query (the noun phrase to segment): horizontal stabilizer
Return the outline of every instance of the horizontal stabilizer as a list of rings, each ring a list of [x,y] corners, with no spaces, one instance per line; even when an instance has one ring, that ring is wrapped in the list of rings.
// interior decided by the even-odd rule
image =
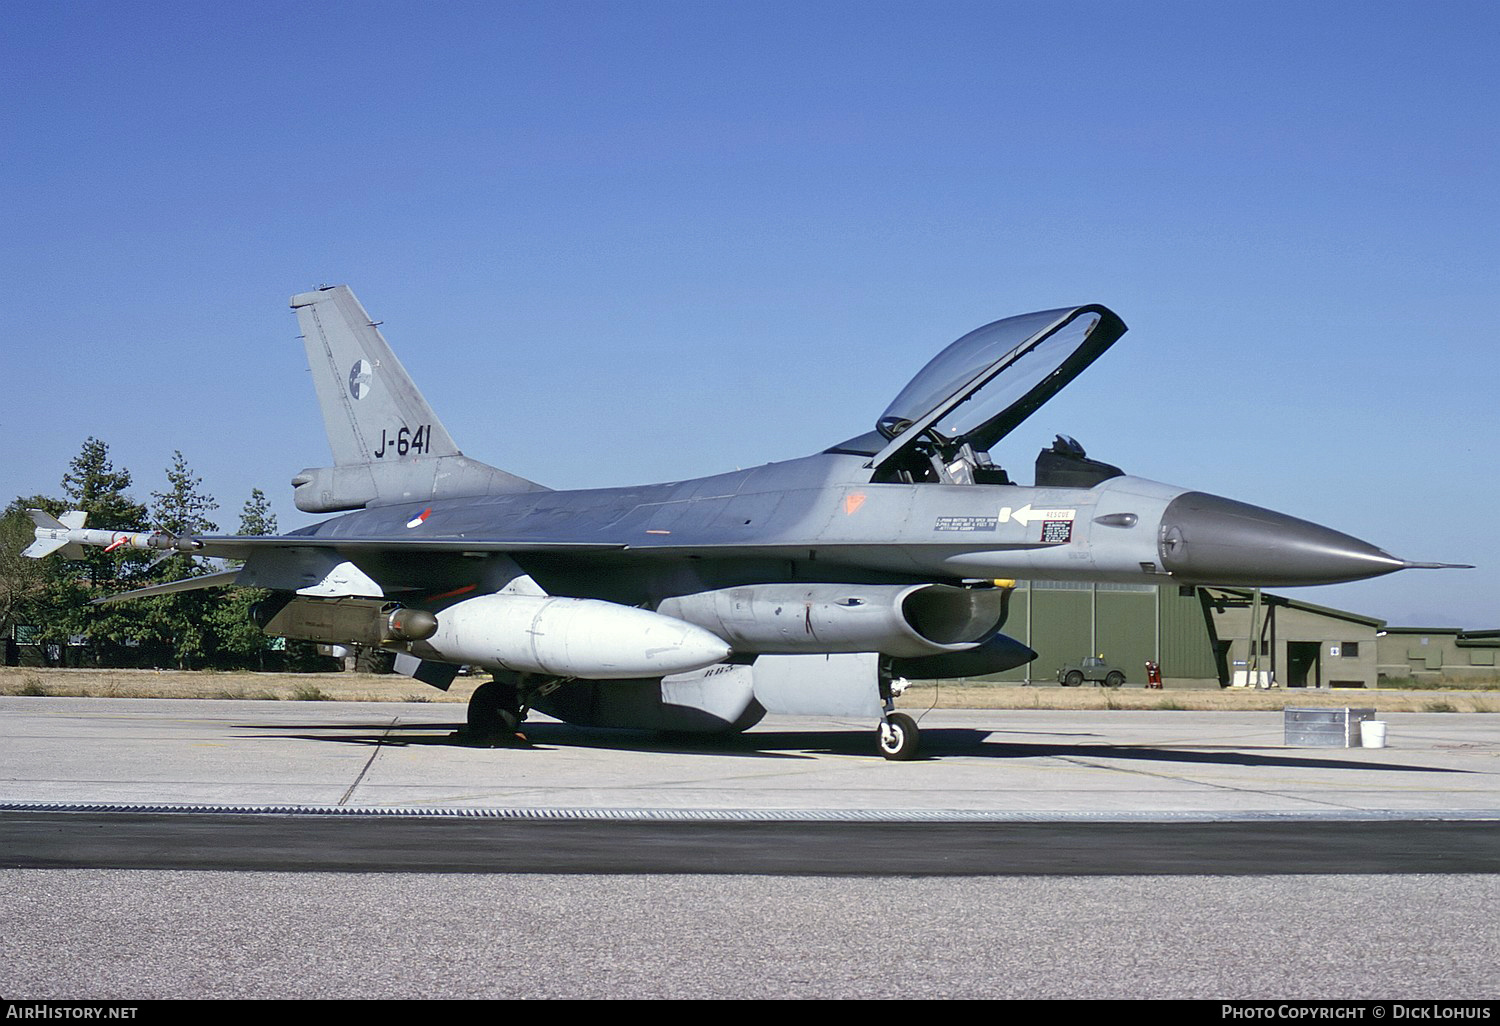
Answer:
[[[208,588],[235,585],[240,573],[240,567],[226,571],[149,586],[102,598],[92,600],[91,604],[98,605],[111,604],[123,601]]]
[[[295,506],[306,513],[328,513],[409,502],[544,490],[541,486],[460,454],[446,456],[387,462],[375,461],[357,464],[304,469],[292,480]]]

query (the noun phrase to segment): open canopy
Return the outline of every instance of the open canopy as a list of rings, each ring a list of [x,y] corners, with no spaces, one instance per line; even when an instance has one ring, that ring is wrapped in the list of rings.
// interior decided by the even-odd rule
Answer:
[[[1028,313],[994,322],[964,335],[932,359],[895,398],[877,421],[877,432],[887,442],[870,465],[875,468],[916,447],[947,456],[967,445],[975,452],[987,451],[1086,368],[1124,333],[1127,327],[1116,314],[1099,304]]]

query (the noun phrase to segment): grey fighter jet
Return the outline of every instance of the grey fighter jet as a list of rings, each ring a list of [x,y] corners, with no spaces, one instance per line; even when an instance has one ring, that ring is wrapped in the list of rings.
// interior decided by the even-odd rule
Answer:
[[[470,700],[467,729],[475,737],[511,737],[530,708],[579,724],[679,731],[738,731],[771,712],[871,717],[883,756],[910,759],[918,746],[915,721],[893,709],[892,678],[970,676],[1001,671],[1034,659],[1034,651],[1002,633],[1013,579],[1200,585],[1312,585],[1355,580],[1420,566],[1335,530],[1228,499],[1129,476],[1063,437],[1039,455],[1031,484],[1018,483],[987,452],[1122,336],[1126,325],[1104,306],[1088,305],[1013,316],[976,329],[943,350],[896,397],[866,433],[802,458],[695,480],[622,488],[558,492],[464,456],[349,288],[337,285],[293,297],[333,452],[333,466],[305,469],[292,480],[299,510],[343,514],[281,537],[185,536],[88,530],[77,511],[56,519],[38,511],[31,557],[93,545],[177,551],[245,561],[232,571],[126,592],[123,599],[225,583],[271,590],[254,615],[272,636],[394,649],[398,671],[445,689],[462,663],[482,666],[494,675]]]

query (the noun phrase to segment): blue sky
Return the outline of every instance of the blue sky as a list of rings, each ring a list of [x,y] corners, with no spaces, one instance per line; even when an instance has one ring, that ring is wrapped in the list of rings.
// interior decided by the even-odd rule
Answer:
[[[1092,369],[995,452],[1025,480],[1035,452],[1060,431],[1133,474],[1238,498],[1340,528],[1409,558],[1479,563],[1473,572],[1415,573],[1293,595],[1406,623],[1500,626],[1496,372],[1492,303],[1500,283],[1500,74],[1492,55],[1500,9],[1489,3],[354,3],[233,5],[9,0],[0,10],[0,329],[10,390],[0,412],[0,488],[6,496],[53,491],[86,436],[102,437],[146,497],[180,448],[233,527],[252,486],[267,490],[286,528],[310,521],[291,507],[289,477],[329,459],[288,296],[325,282],[352,284],[466,453],[559,488],[677,479],[801,455],[867,429],[911,374],[950,340],[994,318],[1082,301],[1111,305],[1133,330]]]

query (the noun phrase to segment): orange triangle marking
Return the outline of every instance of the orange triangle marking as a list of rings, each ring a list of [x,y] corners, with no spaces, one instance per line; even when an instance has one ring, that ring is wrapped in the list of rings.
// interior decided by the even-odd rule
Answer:
[[[866,495],[862,493],[851,493],[846,496],[843,503],[845,515],[852,515],[862,506],[866,499]]]

